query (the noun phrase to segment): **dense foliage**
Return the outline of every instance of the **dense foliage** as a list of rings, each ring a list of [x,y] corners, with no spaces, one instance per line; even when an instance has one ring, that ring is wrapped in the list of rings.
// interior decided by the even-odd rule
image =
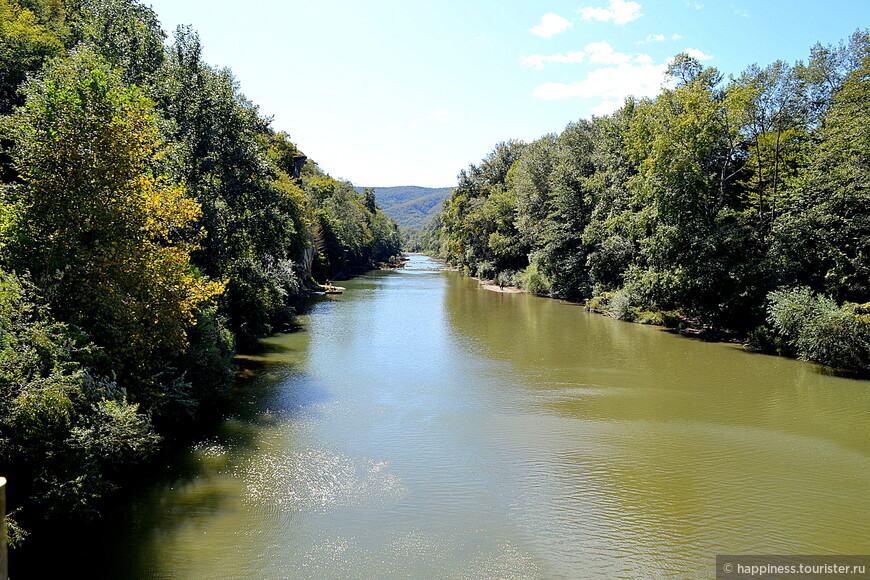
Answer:
[[[178,28],[170,45],[153,11],[136,0],[0,0],[0,353],[0,472],[11,480],[11,506],[25,506],[18,518],[30,523],[48,515],[92,514],[100,497],[117,486],[127,470],[152,454],[160,440],[172,436],[181,423],[228,394],[234,350],[289,323],[293,298],[302,295],[314,280],[341,277],[390,259],[399,252],[399,231],[368,196],[322,172],[242,94],[230,71],[205,64],[199,39],[190,28]]]
[[[720,73],[683,53],[674,58],[661,94],[653,99],[628,99],[616,113],[570,124],[560,135],[546,135],[533,143],[502,142],[479,164],[464,170],[427,240],[431,249],[471,274],[521,286],[533,293],[589,303],[622,319],[676,323],[680,320],[743,331],[758,348],[770,348],[835,367],[868,372],[870,277],[870,174],[870,34],[860,30],[841,46],[815,46],[808,61],[792,65],[779,61],[765,67],[751,66],[737,78],[724,79]]]

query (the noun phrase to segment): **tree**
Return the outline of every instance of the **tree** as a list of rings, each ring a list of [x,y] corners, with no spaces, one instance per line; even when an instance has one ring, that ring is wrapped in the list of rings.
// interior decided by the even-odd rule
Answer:
[[[460,172],[458,185],[444,203],[441,220],[441,234],[443,250],[449,260],[476,275],[495,278],[501,270],[524,268],[528,263],[522,248],[514,243],[520,239],[513,220],[516,202],[512,193],[507,190],[507,179],[512,166],[521,157],[527,146],[525,142],[512,140],[498,144],[483,160],[479,166],[470,165],[468,169]]]
[[[795,191],[786,212],[777,219],[775,245],[772,251],[775,266],[786,273],[790,279],[833,297],[837,301],[865,302],[870,300],[870,195],[866,189],[870,178],[870,51],[870,40],[863,45],[852,44],[857,53],[849,59],[859,62],[859,66],[848,74],[831,98],[831,104],[816,131],[817,145],[811,149],[809,166],[795,183]]]
[[[630,187],[638,193],[635,202],[645,209],[641,212],[647,232],[640,248],[646,264],[633,270],[628,281],[647,307],[662,309],[685,308],[694,315],[709,318],[734,310],[738,305],[722,306],[740,282],[731,275],[733,265],[742,258],[743,233],[734,213],[738,205],[736,178],[743,164],[739,142],[739,125],[733,122],[728,100],[716,84],[722,79],[718,71],[690,66],[691,75],[671,70],[685,81],[674,88],[666,88],[656,100],[639,103],[630,130],[630,149],[640,168]],[[687,67],[692,58],[686,57],[676,61]]]
[[[152,77],[159,69],[164,59],[164,46],[165,35],[153,10],[135,0],[83,0],[81,10],[81,16],[76,22],[74,33],[80,43],[90,47],[99,54],[114,68],[119,71],[124,84],[144,86],[151,83]]]
[[[22,100],[17,93],[19,87],[29,73],[35,72],[50,58],[63,52],[64,47],[59,39],[45,26],[39,22],[36,15],[31,11],[21,7],[16,0],[0,0],[0,114],[9,114],[14,106],[22,104]]]
[[[223,283],[208,281],[192,269],[189,258],[202,234],[192,226],[201,209],[160,171],[164,147],[158,139],[151,103],[136,89],[126,87],[104,60],[89,50],[81,50],[50,67],[44,77],[26,84],[27,102],[5,123],[15,144],[14,161],[24,183],[6,188],[4,195],[2,240],[4,256],[20,273],[29,270],[58,318],[85,329],[98,345],[105,348],[111,368],[131,387],[158,374],[166,357],[188,347],[187,333],[199,310],[222,291]]]
[[[0,270],[0,455],[5,473],[17,482],[20,498],[26,497],[38,506],[43,515],[93,515],[96,500],[116,486],[120,472],[152,453],[158,440],[147,417],[139,412],[136,404],[128,402],[122,389],[112,381],[101,377],[88,367],[100,354],[78,331],[51,318],[32,284],[14,274]],[[23,516],[32,518],[36,515],[25,510]]]
[[[769,243],[770,230],[778,212],[783,209],[787,178],[795,175],[799,167],[798,153],[807,139],[805,127],[807,112],[799,80],[793,68],[782,61],[777,61],[763,69],[754,64],[728,86],[727,93],[733,104],[734,116],[739,116],[747,149],[748,158],[746,162],[743,183],[746,190],[746,202],[753,212],[758,241],[764,251]]]

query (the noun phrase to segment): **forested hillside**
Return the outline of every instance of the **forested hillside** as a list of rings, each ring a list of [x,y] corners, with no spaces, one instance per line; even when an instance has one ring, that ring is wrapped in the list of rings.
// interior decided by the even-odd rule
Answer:
[[[24,507],[16,519],[31,523],[49,516],[92,515],[101,497],[119,485],[127,469],[152,455],[160,440],[172,435],[202,409],[228,396],[234,351],[289,323],[292,299],[314,280],[333,278],[377,265],[399,252],[398,229],[370,199],[355,192],[351,184],[329,177],[243,95],[231,72],[203,62],[201,40],[191,28],[178,28],[169,43],[152,9],[134,0],[0,0],[0,129],[2,133],[0,217],[0,473],[10,479],[10,508]]]
[[[443,200],[449,196],[452,188],[431,188],[416,186],[399,186],[391,187],[356,188],[359,193],[363,193],[364,188],[372,190],[378,205],[386,215],[396,221],[399,226],[405,228],[421,228],[430,222],[435,215],[440,211]]]
[[[670,65],[668,84],[656,99],[629,99],[614,114],[571,123],[561,133],[547,135],[534,142],[500,142],[485,159],[463,171],[431,234],[430,247],[470,274],[519,285],[536,294],[589,303],[621,319],[674,324],[705,324],[739,331],[757,348],[791,354],[829,366],[870,372],[870,86],[870,35],[860,30],[840,46],[814,46],[806,62],[752,65],[736,78],[730,78],[682,53]]]

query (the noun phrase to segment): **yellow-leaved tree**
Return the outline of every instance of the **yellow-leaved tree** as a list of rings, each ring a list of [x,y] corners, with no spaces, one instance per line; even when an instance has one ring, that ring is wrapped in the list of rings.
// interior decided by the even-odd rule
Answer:
[[[53,63],[41,77],[25,84],[26,103],[7,119],[4,134],[14,142],[13,157],[20,181],[4,189],[0,237],[4,261],[19,272],[28,271],[57,318],[82,328],[106,353],[106,365],[133,394],[158,375],[166,361],[188,347],[187,333],[200,309],[208,306],[223,289],[223,283],[205,279],[190,265],[190,252],[197,248],[203,232],[195,226],[201,211],[198,202],[185,197],[183,188],[171,181],[160,167],[166,147],[159,139],[151,102],[136,88],[125,86],[116,72],[90,50],[81,50]]]

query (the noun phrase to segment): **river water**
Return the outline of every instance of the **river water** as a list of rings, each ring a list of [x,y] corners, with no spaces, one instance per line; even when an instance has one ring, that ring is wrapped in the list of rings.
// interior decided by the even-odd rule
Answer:
[[[102,539],[91,543],[90,564],[95,576],[143,578],[469,578],[710,578],[716,554],[870,554],[870,383],[827,375],[809,363],[749,353],[737,345],[707,343],[587,313],[579,306],[521,294],[494,294],[455,272],[438,271],[430,259],[413,255],[407,270],[375,272],[345,283],[346,293],[321,299],[302,319],[303,330],[266,339],[264,355],[246,360],[260,371],[239,389],[239,408],[215,433],[192,447],[171,476],[139,495]]]

